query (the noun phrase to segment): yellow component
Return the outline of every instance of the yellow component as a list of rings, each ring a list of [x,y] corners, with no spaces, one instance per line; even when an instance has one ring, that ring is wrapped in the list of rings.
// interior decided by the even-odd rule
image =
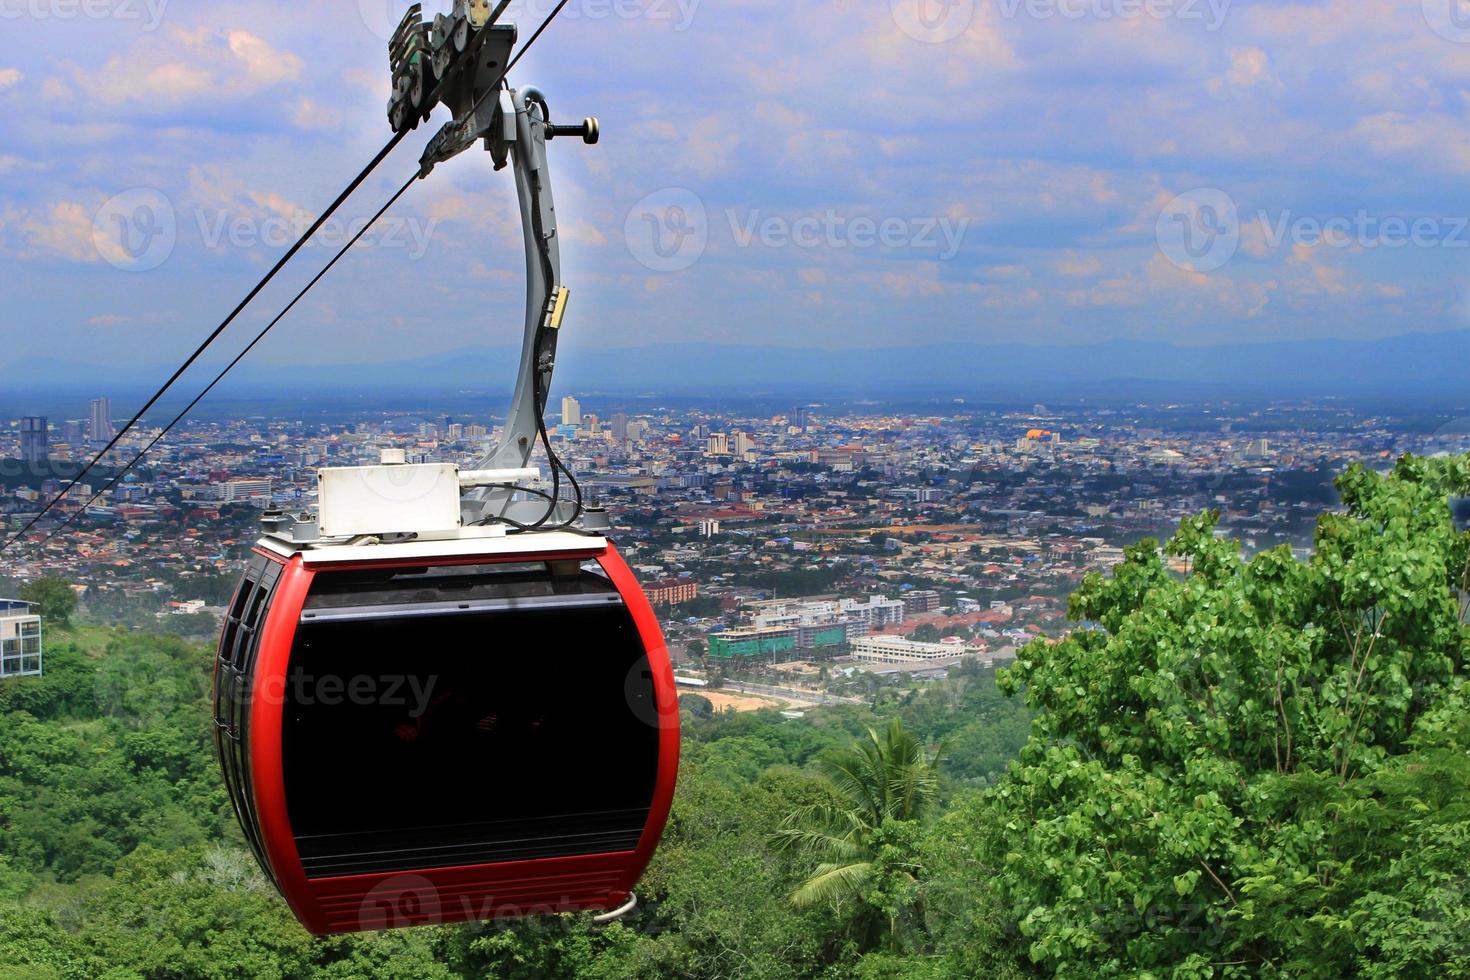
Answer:
[[[560,329],[567,304],[569,299],[570,291],[566,286],[559,289],[551,311],[550,329]]]

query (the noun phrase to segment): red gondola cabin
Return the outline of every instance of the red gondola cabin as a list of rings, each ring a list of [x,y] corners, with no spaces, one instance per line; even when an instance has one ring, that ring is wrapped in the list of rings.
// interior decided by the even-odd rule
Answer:
[[[547,532],[393,544],[305,546],[270,536],[260,542],[231,604],[221,638],[214,685],[216,741],[230,797],[254,853],[304,926],[318,934],[617,907],[626,902],[658,843],[672,801],[678,754],[677,696],[668,655],[654,613],[626,563],[605,539],[580,533]]]

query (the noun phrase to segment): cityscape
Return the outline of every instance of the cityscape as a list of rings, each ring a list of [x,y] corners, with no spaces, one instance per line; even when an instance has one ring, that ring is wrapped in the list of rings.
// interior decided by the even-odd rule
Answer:
[[[1123,559],[1125,547],[1147,537],[1165,539],[1183,517],[1218,510],[1220,534],[1240,539],[1248,553],[1285,545],[1305,558],[1318,513],[1335,504],[1334,478],[1354,462],[1386,470],[1402,452],[1453,453],[1470,446],[1470,433],[1324,401],[1071,407],[947,405],[930,413],[878,405],[798,403],[783,411],[707,409],[568,395],[548,422],[553,447],[571,467],[588,499],[607,509],[616,540],[659,612],[682,683],[698,688],[738,681],[746,693],[708,695],[733,710],[788,707],[887,681],[942,678],[968,658],[986,666],[1008,663],[1027,642],[1060,640],[1072,630],[1066,601],[1088,572],[1105,572]],[[314,511],[317,468],[377,462],[384,449],[401,449],[411,462],[473,463],[501,436],[494,416],[339,411],[308,420],[283,416],[195,420],[175,430],[133,471],[78,514],[115,471],[100,466],[15,548],[9,574],[22,581],[51,576],[71,582],[84,605],[138,628],[168,627],[202,637],[212,634],[266,511]],[[13,419],[0,439],[0,458],[9,459],[3,515],[13,534],[24,526],[120,428],[109,398],[100,396],[76,419]],[[121,466],[157,433],[145,423],[118,444],[105,462]],[[47,533],[64,519],[73,521],[62,536]]]

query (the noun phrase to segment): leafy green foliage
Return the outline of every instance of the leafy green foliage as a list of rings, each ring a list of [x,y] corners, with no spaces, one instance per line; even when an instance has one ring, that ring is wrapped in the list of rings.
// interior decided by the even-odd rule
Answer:
[[[994,817],[1004,820],[1004,882],[1036,961],[1061,975],[1098,976],[1149,970],[1184,976],[1396,974],[1401,968],[1460,976],[1470,972],[1465,944],[1449,935],[1465,909],[1458,869],[1470,870],[1464,814],[1438,803],[1421,776],[1430,765],[1452,786],[1469,744],[1452,722],[1463,716],[1467,644],[1460,600],[1469,570],[1466,539],[1451,527],[1444,498],[1470,484],[1466,460],[1405,460],[1386,478],[1356,467],[1337,482],[1346,511],[1321,517],[1312,561],[1298,564],[1284,549],[1243,561],[1235,544],[1215,536],[1213,514],[1185,521],[1164,551],[1188,564],[1187,575],[1170,575],[1153,541],[1134,546],[1111,578],[1090,577],[1072,600],[1073,617],[1098,624],[1053,647],[1029,645],[1003,683],[1037,711],[1032,739],[991,799]],[[1407,871],[1421,867],[1431,885],[1408,887]],[[1399,886],[1379,895],[1372,886],[1391,880]]]
[[[878,925],[886,919],[889,941],[896,942],[898,922],[912,904],[917,888],[917,866],[912,857],[918,837],[919,822],[934,808],[940,782],[929,751],[895,719],[882,734],[869,728],[866,739],[823,760],[823,771],[834,787],[835,798],[810,804],[791,812],[773,838],[778,848],[800,855],[815,867],[790,895],[794,906],[857,907],[855,918],[867,946]]]
[[[65,627],[70,624],[70,618],[77,605],[77,595],[67,580],[51,577],[42,577],[23,587],[18,598],[37,604],[40,613],[47,622],[54,626]]]
[[[243,848],[211,755],[207,650],[176,638],[76,630],[47,642],[47,676],[0,683],[0,980],[189,980],[215,978],[690,977],[1014,978],[1023,976],[1332,977],[1470,976],[1470,693],[1466,687],[1470,538],[1451,528],[1444,498],[1470,488],[1470,459],[1404,459],[1385,477],[1357,467],[1337,480],[1343,511],[1321,516],[1310,561],[1276,550],[1245,559],[1208,513],[1185,521],[1167,543],[1139,542],[1109,577],[1089,576],[1071,600],[1080,629],[1058,643],[1033,642],[1007,673],[968,664],[925,686],[873,679],[852,686],[864,703],[825,706],[796,721],[773,711],[729,715],[696,694],[681,698],[685,739],[678,790],[667,834],[639,888],[640,908],[620,923],[599,928],[584,915],[313,940],[297,925]]]

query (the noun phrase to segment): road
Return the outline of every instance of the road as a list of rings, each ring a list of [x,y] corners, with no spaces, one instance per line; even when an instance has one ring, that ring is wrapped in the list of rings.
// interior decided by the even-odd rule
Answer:
[[[784,688],[754,683],[728,681],[722,690],[758,694],[780,698],[790,701],[819,705],[842,704],[853,704],[860,705],[866,703],[860,699],[826,694],[810,691]]]

